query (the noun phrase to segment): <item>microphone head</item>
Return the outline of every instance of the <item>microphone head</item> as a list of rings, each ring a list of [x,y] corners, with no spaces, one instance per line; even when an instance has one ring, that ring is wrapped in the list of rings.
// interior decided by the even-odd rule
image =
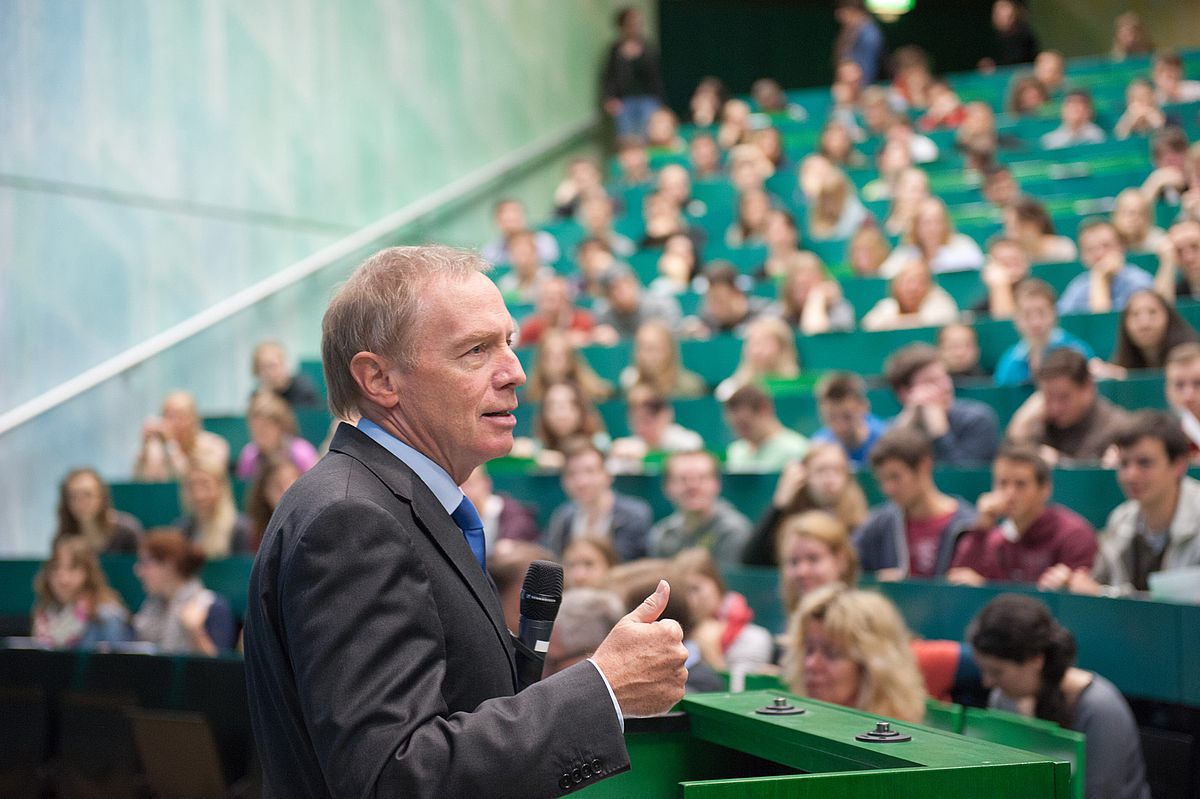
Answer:
[[[520,614],[529,620],[553,621],[557,614],[563,593],[563,570],[561,565],[552,561],[538,560],[531,563],[527,571],[520,596]]]

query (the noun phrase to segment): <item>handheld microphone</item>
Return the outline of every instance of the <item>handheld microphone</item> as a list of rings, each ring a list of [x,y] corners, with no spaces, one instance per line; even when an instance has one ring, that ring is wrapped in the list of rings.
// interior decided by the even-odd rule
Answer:
[[[517,649],[517,663],[519,687],[524,688],[541,679],[554,621],[561,603],[563,591],[563,570],[560,564],[544,560],[532,562],[527,571],[520,596],[520,617],[518,634],[513,638]]]

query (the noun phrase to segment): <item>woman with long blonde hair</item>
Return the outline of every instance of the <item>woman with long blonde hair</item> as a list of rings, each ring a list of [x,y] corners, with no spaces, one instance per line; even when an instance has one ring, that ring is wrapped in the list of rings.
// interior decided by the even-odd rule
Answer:
[[[237,511],[229,475],[221,465],[197,462],[188,469],[181,484],[181,502],[185,515],[172,526],[181,530],[189,540],[197,544],[208,558],[222,558],[234,553],[250,552],[250,527],[248,519]]]
[[[777,542],[777,556],[779,565],[781,598],[787,615],[791,616],[805,596],[827,585],[839,583],[852,588],[856,586],[859,573],[859,558],[851,542],[849,530],[838,518],[823,510],[810,510],[788,517],[780,527]]]
[[[658,321],[647,321],[638,328],[634,341],[633,362],[622,370],[619,377],[621,388],[626,391],[639,384],[649,385],[664,397],[699,397],[708,393],[708,389],[701,377],[683,367],[680,356],[678,342],[669,327]]]
[[[749,323],[743,342],[741,359],[734,373],[719,384],[715,392],[716,398],[723,402],[744,385],[771,380],[789,380],[799,377],[801,370],[793,330],[782,319],[772,316],[762,316]]]

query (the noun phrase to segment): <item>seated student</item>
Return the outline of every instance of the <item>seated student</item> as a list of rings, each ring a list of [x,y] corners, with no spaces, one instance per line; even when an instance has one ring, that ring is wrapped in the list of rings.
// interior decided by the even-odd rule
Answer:
[[[661,322],[649,321],[639,326],[634,339],[633,362],[620,371],[619,382],[623,391],[628,391],[638,384],[649,385],[668,398],[687,398],[704,396],[710,393],[702,378],[697,374],[683,367],[681,362],[678,342],[670,328]]]
[[[857,553],[852,544],[847,527],[832,514],[819,510],[811,510],[788,516],[780,527],[775,555],[778,562],[781,599],[786,617],[791,618],[803,597],[819,589],[837,583],[853,588],[857,585],[859,566]]]
[[[668,238],[656,263],[656,276],[650,283],[648,288],[650,292],[677,295],[694,290],[699,272],[699,263],[695,244],[692,239],[681,233]],[[599,297],[604,293],[597,283],[598,291],[594,296]]]
[[[939,78],[932,81],[928,87],[928,106],[926,112],[917,121],[917,128],[924,132],[928,132],[938,129],[953,129],[962,124],[966,115],[966,110],[957,94],[946,80]]]
[[[855,277],[878,277],[880,267],[890,253],[888,241],[877,225],[865,225],[851,237],[847,245],[847,263]]]
[[[1158,252],[1166,240],[1166,231],[1154,225],[1152,205],[1137,188],[1130,187],[1123,190],[1117,195],[1112,213],[1112,222],[1120,240],[1127,252],[1140,253],[1149,253]]]
[[[1060,314],[1079,313],[1101,313],[1123,309],[1134,291],[1153,286],[1153,278],[1147,272],[1126,262],[1126,254],[1115,229],[1106,219],[1090,219],[1080,224],[1077,235],[1080,251],[1080,259],[1087,269],[1086,273],[1077,276],[1068,283],[1057,303]]]
[[[35,601],[32,614],[32,636],[40,646],[59,648],[92,648],[98,645],[128,641],[131,637],[127,612],[118,594],[109,586],[95,550],[82,536],[59,536],[52,543],[50,556],[34,577]]]
[[[647,544],[650,557],[672,557],[685,548],[702,547],[710,551],[723,569],[740,564],[742,552],[750,536],[751,524],[747,518],[720,496],[721,480],[717,459],[707,451],[677,452],[668,457],[664,469],[664,491],[675,511],[650,529]]]
[[[885,421],[872,414],[865,383],[861,377],[851,372],[831,372],[818,381],[814,393],[817,399],[818,411],[823,425],[812,437],[812,443],[826,442],[838,444],[844,451],[853,470],[857,471],[865,466],[871,449],[888,426]]]
[[[653,520],[652,509],[643,499],[614,492],[613,476],[605,469],[605,455],[591,444],[581,443],[567,449],[561,475],[562,486],[568,500],[554,511],[546,529],[545,544],[554,553],[561,555],[566,545],[577,536],[610,540],[622,560],[632,560],[646,555],[646,537]]]
[[[977,270],[984,266],[985,258],[978,245],[969,237],[955,231],[945,203],[937,197],[928,197],[919,202],[910,227],[906,232],[902,244],[896,248],[880,268],[881,276],[892,277],[907,263],[915,259],[923,259],[934,273],[954,271]]]
[[[255,348],[252,359],[252,372],[258,383],[255,393],[267,391],[277,394],[294,409],[324,407],[324,402],[312,381],[305,374],[298,372],[291,372],[286,351],[281,343],[274,341],[265,341],[259,343]]]
[[[485,465],[479,465],[460,486],[477,510],[483,525],[486,551],[502,539],[528,541],[537,541],[539,537],[537,519],[532,509],[508,493],[495,491],[493,483]]]
[[[872,509],[866,521],[852,536],[863,571],[883,580],[898,580],[907,577],[931,577],[943,575],[950,566],[956,541],[975,519],[975,508],[962,499],[943,494],[934,483],[932,449],[927,437],[915,430],[900,428],[886,432],[871,452],[871,466],[881,491],[887,499],[885,503]]]
[[[572,345],[566,332],[553,329],[545,332],[541,337],[524,391],[524,398],[532,402],[542,402],[550,386],[560,383],[571,383],[577,385],[591,401],[600,401],[612,397],[613,389],[611,384],[597,375],[577,348]]]
[[[626,394],[627,423],[632,435],[615,439],[609,452],[608,467],[614,474],[640,473],[644,471],[647,456],[698,450],[705,446],[700,434],[676,423],[674,409],[669,400],[654,387],[648,384],[635,384]]]
[[[910,168],[904,170],[898,177],[887,215],[882,226],[884,231],[891,236],[907,236],[912,229],[917,211],[923,201],[931,197],[929,186],[929,178],[926,172],[918,168]]]
[[[620,339],[632,338],[643,323],[653,321],[664,324],[673,330],[679,326],[682,314],[678,300],[671,294],[645,291],[636,274],[626,265],[614,265],[601,281],[605,295],[595,303],[592,309],[597,325],[593,333],[594,341],[599,344],[615,345]]]
[[[807,220],[808,238],[817,241],[847,240],[871,216],[858,198],[854,185],[843,171],[822,155],[809,155],[802,163],[798,174],[800,188],[808,207]]]
[[[570,285],[564,277],[554,277],[545,281],[541,287],[534,312],[520,321],[519,329],[518,346],[529,346],[538,344],[544,332],[548,330],[559,330],[566,334],[571,344],[577,347],[591,343],[595,321],[591,313],[575,306]]]
[[[690,548],[677,553],[672,562],[672,583],[685,597],[694,627],[692,637],[698,646],[702,660],[715,670],[753,672],[762,671],[772,664],[774,645],[770,631],[753,623],[754,613],[743,595],[727,589],[719,568],[711,553],[705,548]]]
[[[999,234],[988,241],[988,259],[981,272],[981,278],[987,289],[987,295],[969,308],[975,315],[1001,319],[1011,318],[1015,310],[1015,292],[1018,285],[1030,276],[1030,260],[1019,243]]]
[[[1042,203],[1030,197],[1021,197],[1003,210],[1004,236],[1019,244],[1028,259],[1034,263],[1074,261],[1078,255],[1078,250],[1074,242],[1064,236],[1057,235],[1054,224]]]
[[[984,380],[990,380],[990,376],[980,363],[980,348],[974,326],[958,323],[944,326],[939,330],[937,338],[937,347],[939,355],[956,387],[977,384]]]
[[[750,189],[740,194],[738,198],[736,218],[726,230],[724,238],[726,246],[731,248],[761,246],[766,245],[766,229],[768,216],[771,209],[771,199],[769,194],[761,189]]]
[[[228,602],[205,587],[198,576],[206,561],[205,551],[177,529],[160,528],[148,532],[142,539],[134,570],[146,595],[145,600],[133,618],[133,627],[138,640],[153,644],[159,651],[214,656],[232,649],[235,641],[235,623]]]
[[[738,388],[724,403],[725,423],[736,438],[727,448],[725,467],[727,472],[779,472],[790,462],[801,459],[809,448],[809,440],[799,433],[784,426],[777,416],[773,399],[764,389],[752,382]]]
[[[625,614],[624,605],[618,595],[600,586],[583,586],[575,585],[564,591],[546,652],[543,678],[549,677],[591,656],[611,630]]]
[[[861,488],[851,473],[844,453],[838,445],[830,443],[816,444],[803,458],[787,465],[780,473],[771,504],[759,519],[752,538],[743,553],[743,562],[749,565],[775,566],[781,534],[787,519],[815,510],[830,514],[846,530],[856,529],[867,517],[867,503]]]
[[[1136,78],[1128,84],[1125,94],[1126,107],[1114,127],[1114,135],[1119,140],[1124,140],[1133,135],[1147,136],[1164,127],[1166,123],[1166,117],[1155,97],[1153,83],[1143,78]]]
[[[749,104],[743,100],[735,98],[731,98],[726,100],[721,109],[721,119],[717,132],[717,143],[724,150],[730,150],[737,145],[749,143],[751,131],[751,118],[752,110]]]
[[[620,263],[607,243],[599,239],[588,237],[576,244],[575,259],[578,269],[576,274],[568,278],[569,286],[574,295],[583,298],[598,299],[603,293],[599,278],[613,266]]]
[[[1011,116],[1019,118],[1041,116],[1050,100],[1049,91],[1032,75],[1017,76],[1011,85],[1005,105],[1006,109]]]
[[[618,137],[616,150],[619,174],[615,182],[618,187],[640,187],[645,186],[653,181],[653,173],[650,167],[649,154],[641,137],[636,135],[626,135]]]
[[[700,228],[690,226],[685,219],[683,211],[676,198],[660,190],[648,195],[643,202],[644,234],[638,245],[639,249],[661,248],[671,236],[682,234],[692,238],[698,250],[702,249],[706,236]]]
[[[940,464],[958,465],[988,463],[994,457],[999,440],[997,417],[993,409],[980,401],[956,399],[953,383],[936,350],[927,344],[915,343],[906,346],[889,357],[884,366],[884,376],[902,406],[902,410],[892,423],[897,427],[914,427],[930,438],[935,459]]]
[[[1100,536],[1100,550],[1091,574],[1086,569],[1058,573],[1058,587],[1065,586],[1076,593],[1120,595],[1149,590],[1149,575],[1156,572],[1200,566],[1200,481],[1188,476],[1189,440],[1176,420],[1163,411],[1138,411],[1123,428],[1116,439],[1119,456],[1117,476],[1126,500],[1112,511]]]
[[[1120,376],[1124,377],[1124,370],[1135,369],[1162,369],[1170,352],[1177,345],[1197,341],[1197,333],[1168,301],[1152,289],[1144,289],[1134,293],[1120,316],[1117,340],[1110,362],[1121,370]]]
[[[693,176],[698,180],[720,179],[722,175],[721,152],[714,138],[708,134],[700,134],[693,136],[689,144],[689,163]]]
[[[1145,29],[1141,16],[1136,11],[1128,11],[1120,14],[1114,19],[1113,43],[1109,55],[1114,62],[1123,62],[1132,55],[1150,54],[1154,52],[1154,45]]]
[[[1190,459],[1194,461],[1200,456],[1200,343],[1191,342],[1176,346],[1168,354],[1165,369],[1164,387],[1167,404],[1179,419],[1184,432],[1190,443]]]
[[[900,176],[907,170],[913,168],[913,162],[908,145],[899,139],[885,139],[877,151],[875,162],[878,176],[864,185],[861,190],[862,200],[872,202],[892,199],[895,195]]]
[[[791,620],[787,634],[788,648],[783,675],[791,691],[799,695],[910,723],[918,723],[924,718],[926,693],[923,679],[910,645],[910,635],[896,607],[880,593],[849,589],[835,584],[818,589],[805,596]]]
[[[268,463],[275,461],[287,461],[292,463],[303,473],[317,463],[319,457],[312,444],[298,435],[298,429],[295,417],[287,403],[274,394],[262,393],[252,399],[247,415],[250,440],[239,453],[235,469],[237,479],[252,481]]]
[[[1021,339],[1004,352],[997,363],[994,378],[995,385],[1018,385],[1030,383],[1048,353],[1064,347],[1079,351],[1088,360],[1095,356],[1089,344],[1059,327],[1056,306],[1056,296],[1052,287],[1040,279],[1028,278],[1019,284],[1015,292],[1015,310],[1013,321]]]
[[[659,153],[678,153],[683,151],[686,145],[678,132],[678,120],[673,111],[664,107],[659,107],[650,114],[646,127],[646,142],[648,147]]]
[[[613,230],[614,216],[614,204],[612,199],[603,189],[595,189],[584,196],[579,209],[579,220],[587,237],[604,242],[615,255],[626,258],[636,253],[636,245],[631,239]]]
[[[481,248],[481,256],[492,264],[510,263],[508,244],[510,237],[528,229],[525,207],[521,201],[513,198],[502,198],[496,202],[493,208],[493,223],[499,235]],[[534,243],[540,260],[544,263],[552,263],[558,260],[560,254],[559,245],[552,235],[544,231],[539,231],[534,234]]]
[[[691,335],[704,337],[726,333],[742,336],[749,324],[761,315],[766,308],[768,302],[762,298],[749,296],[741,285],[738,271],[733,265],[723,261],[714,261],[706,268],[704,278],[707,283],[698,319],[689,320],[685,325]]]
[[[1158,251],[1159,265],[1154,284],[1157,291],[1170,302],[1193,302],[1200,299],[1200,221],[1186,220],[1172,225],[1168,232],[1168,239]]]
[[[620,557],[609,539],[589,537],[575,537],[565,546],[562,555],[562,563],[564,570],[564,585],[567,589],[584,587],[591,588],[607,588],[610,571],[620,563]]]
[[[1060,127],[1043,135],[1040,140],[1041,147],[1048,150],[1059,149],[1084,144],[1102,143],[1106,138],[1105,133],[1094,121],[1094,109],[1090,93],[1084,89],[1073,89],[1067,93],[1062,103]]]
[[[777,317],[763,316],[751,323],[746,330],[740,360],[733,374],[718,385],[713,395],[720,401],[725,402],[740,388],[752,383],[776,381],[789,381],[799,377],[801,371],[797,353],[794,333],[788,325]]]
[[[569,383],[559,383],[550,386],[536,412],[533,439],[523,438],[515,441],[512,453],[515,457],[534,458],[539,468],[555,470],[562,468],[566,449],[578,439],[602,448],[608,448],[609,440],[602,418],[579,386]]]
[[[585,198],[597,192],[603,191],[603,175],[599,164],[594,158],[587,156],[576,156],[567,163],[565,175],[555,188],[552,197],[555,216],[563,220],[574,218],[578,213]],[[543,259],[551,262],[556,259]],[[484,257],[488,258],[485,250]]]
[[[55,540],[66,537],[82,539],[98,554],[135,553],[144,527],[133,515],[113,509],[108,486],[93,468],[77,468],[69,472],[60,484],[59,499],[57,510],[58,523],[55,533]]]
[[[555,275],[554,270],[542,261],[537,251],[534,234],[530,231],[517,231],[509,237],[507,252],[511,270],[497,279],[496,284],[507,304],[535,304],[542,285]]]
[[[984,198],[993,208],[1001,210],[1016,202],[1021,197],[1021,189],[1010,168],[1003,164],[994,163],[981,170],[983,183],[981,187],[981,192]]]
[[[755,276],[759,279],[776,278],[785,275],[794,258],[799,252],[799,234],[795,218],[792,213],[784,209],[773,209],[768,212],[765,225],[764,242],[767,248],[767,257]]]
[[[774,173],[774,167],[762,148],[751,143],[736,145],[729,150],[727,160],[728,181],[737,194],[758,189],[764,189],[766,182]]]
[[[861,167],[866,163],[866,159],[854,147],[855,142],[848,126],[843,121],[831,117],[821,128],[818,144],[817,152],[826,158],[834,165],[840,168],[856,168]]]
[[[1047,90],[1053,96],[1059,96],[1063,94],[1067,84],[1065,68],[1065,60],[1062,54],[1055,50],[1042,50],[1034,60],[1033,75]]]
[[[929,56],[923,49],[915,45],[907,45],[897,49],[893,54],[893,81],[888,99],[902,109],[923,109],[929,107],[928,90],[933,80]]]
[[[173,522],[172,527],[183,533],[190,542],[198,545],[207,558],[217,558],[250,551],[250,531],[249,520],[237,510],[228,473],[223,466],[196,464],[187,471],[181,483],[181,504],[185,515]]]
[[[1129,706],[1114,685],[1100,675],[1077,668],[1075,638],[1055,620],[1043,602],[1031,596],[1004,594],[987,603],[972,622],[966,634],[986,687],[992,689],[988,706],[1050,721],[1085,734],[1084,780],[1087,799],[1150,799],[1137,724]]]
[[[1200,101],[1200,81],[1184,79],[1183,61],[1177,52],[1164,50],[1156,53],[1152,60],[1152,78],[1155,89],[1155,97],[1160,104],[1176,104]]]
[[[291,461],[274,461],[265,466],[248,488],[245,501],[246,515],[249,525],[248,550],[256,553],[260,547],[263,536],[273,513],[287,489],[298,479],[301,472]]]
[[[845,299],[840,284],[830,276],[819,258],[811,252],[798,251],[790,257],[783,278],[778,285],[778,300],[767,310],[785,321],[790,326],[807,335],[815,335],[828,332],[853,330],[855,323],[854,307]]]
[[[147,418],[143,424],[141,446],[134,469],[134,479],[141,481],[164,481],[181,479],[193,462],[203,462],[226,466],[230,459],[229,445],[221,436],[202,429],[194,398],[186,391],[179,390],[170,392],[164,399],[160,418]]]
[[[1085,356],[1074,349],[1061,348],[1048,353],[1035,373],[1037,390],[1014,414],[1007,431],[1009,440],[1038,447],[1040,455],[1051,465],[1075,463],[1100,463],[1126,419],[1126,413],[1099,395]]]
[[[1151,135],[1151,159],[1154,169],[1142,184],[1141,191],[1151,202],[1162,203],[1174,207],[1179,207],[1183,195],[1190,187],[1190,181],[1187,174],[1187,165],[1189,145],[1188,135],[1180,126],[1170,124]]]
[[[950,582],[977,586],[992,581],[1039,584],[1050,569],[1090,569],[1097,551],[1096,532],[1086,520],[1062,505],[1049,503],[1052,490],[1051,471],[1035,450],[1026,446],[1010,445],[1001,449],[992,467],[992,490],[981,495],[976,502],[977,516],[971,530],[959,539],[946,579]]]
[[[952,296],[934,282],[928,266],[921,259],[914,259],[903,265],[890,282],[890,296],[879,301],[861,320],[861,329],[869,331],[890,330],[914,327],[939,326],[951,323],[958,318],[959,310]]]

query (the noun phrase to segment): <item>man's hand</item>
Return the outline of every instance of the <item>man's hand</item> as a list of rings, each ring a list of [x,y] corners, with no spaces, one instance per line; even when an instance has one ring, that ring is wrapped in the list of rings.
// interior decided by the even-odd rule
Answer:
[[[1077,569],[1071,575],[1067,585],[1068,590],[1073,593],[1096,596],[1100,595],[1102,588],[1101,584],[1093,578],[1089,572],[1083,569]]]
[[[772,501],[773,508],[781,509],[788,507],[807,483],[807,467],[799,460],[789,462],[780,474]]]
[[[875,571],[875,577],[880,582],[898,582],[904,580],[905,576],[903,569],[892,567],[882,569]]]
[[[1054,591],[1063,589],[1067,587],[1071,579],[1073,573],[1071,568],[1065,564],[1059,563],[1046,569],[1039,578],[1037,582],[1037,586],[1039,590],[1048,591]]]
[[[995,526],[1006,513],[1007,507],[1003,498],[996,492],[989,491],[980,495],[977,501],[977,517],[975,526],[979,529],[989,529]]]
[[[946,574],[946,580],[953,584],[979,587],[984,585],[986,581],[984,577],[974,570],[968,567],[956,567],[948,570]]]
[[[625,716],[649,716],[666,712],[683,697],[687,671],[684,666],[688,653],[682,642],[683,634],[680,625],[673,619],[658,620],[667,605],[671,586],[664,580],[660,580],[657,590],[618,623],[596,650],[592,658],[607,679]]]

